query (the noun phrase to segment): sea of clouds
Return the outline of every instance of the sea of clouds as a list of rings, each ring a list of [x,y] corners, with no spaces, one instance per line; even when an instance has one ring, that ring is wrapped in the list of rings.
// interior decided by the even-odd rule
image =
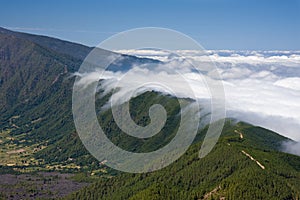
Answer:
[[[227,117],[231,117],[270,129],[296,141],[300,141],[300,51],[243,51],[221,50],[211,50],[204,53],[199,51],[189,50],[179,50],[172,53],[158,50],[119,50],[118,53],[133,55],[139,57],[156,59],[163,62],[154,65],[148,64],[133,65],[131,69],[125,72],[115,71],[106,71],[105,74],[101,74],[101,79],[105,79],[103,86],[107,92],[116,87],[120,88],[116,95],[115,101],[120,100],[125,101],[129,99],[131,95],[125,95],[138,89],[140,90],[144,84],[145,91],[149,89],[163,92],[168,92],[163,86],[171,86],[172,93],[179,97],[187,97],[197,99],[211,99],[210,93],[207,87],[207,80],[212,84],[216,81],[222,81],[225,94],[225,101]],[[204,65],[213,62],[217,68],[217,70],[221,77],[216,76],[216,69],[200,70],[201,73],[195,71],[188,60],[193,60]],[[300,147],[299,143],[293,142],[288,142],[283,145],[285,151],[300,155]],[[83,78],[83,82],[88,80],[99,79],[100,74],[96,72],[88,74]],[[151,82],[154,83],[161,83],[156,85],[146,84]],[[187,82],[191,90],[187,90]]]

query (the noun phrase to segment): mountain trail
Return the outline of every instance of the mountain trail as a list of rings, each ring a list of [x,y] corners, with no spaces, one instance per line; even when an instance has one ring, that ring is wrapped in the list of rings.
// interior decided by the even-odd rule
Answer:
[[[234,130],[235,133],[239,134],[241,139],[245,138],[244,137],[243,134],[239,131],[238,130]]]
[[[255,159],[249,154],[247,153],[243,150],[242,149],[242,153],[248,157],[252,160],[256,162],[258,166],[264,170],[265,169],[265,165],[264,167],[260,162]]]
[[[203,200],[210,199],[211,199],[211,196],[215,194],[217,194],[217,193],[221,188],[221,186],[219,186],[215,188],[211,191],[205,194],[203,198],[202,197]],[[222,196],[220,199],[224,199]]]

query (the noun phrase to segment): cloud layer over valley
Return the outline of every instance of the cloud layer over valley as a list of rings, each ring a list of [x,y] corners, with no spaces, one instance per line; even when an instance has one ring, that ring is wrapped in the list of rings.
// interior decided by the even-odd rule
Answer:
[[[193,68],[185,59],[189,60],[193,60],[204,65],[213,61],[217,67],[224,88],[227,117],[231,117],[273,130],[296,141],[300,141],[300,51],[245,51],[215,50],[207,51],[208,56],[202,54],[203,52],[188,50],[175,51],[174,55],[167,52],[156,50],[121,50],[120,53],[155,59],[165,62],[153,65],[149,64],[134,65],[128,72],[105,71],[105,74],[93,73],[85,75],[82,79],[82,83],[100,78],[105,80],[102,85],[107,92],[119,86],[118,99],[124,101],[131,97],[127,94],[137,90],[156,90],[162,92],[170,93],[179,97],[187,97],[199,100],[204,99],[210,99],[210,94],[206,81],[209,80],[211,85],[220,78],[216,76],[214,69],[202,70],[200,74],[195,72]],[[295,150],[300,146],[296,143],[285,145],[285,150],[292,153],[299,152]],[[174,56],[179,54],[181,57]]]

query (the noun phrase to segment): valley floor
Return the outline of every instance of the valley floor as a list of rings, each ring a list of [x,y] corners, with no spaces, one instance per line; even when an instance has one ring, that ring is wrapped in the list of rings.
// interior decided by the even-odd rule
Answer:
[[[83,187],[88,185],[90,183],[82,182],[78,182],[72,179],[75,174],[64,174],[56,172],[42,172],[34,174],[22,174],[18,175],[8,174],[4,174],[0,175],[0,199],[10,199],[14,200],[21,199],[56,199],[67,195],[82,188]]]

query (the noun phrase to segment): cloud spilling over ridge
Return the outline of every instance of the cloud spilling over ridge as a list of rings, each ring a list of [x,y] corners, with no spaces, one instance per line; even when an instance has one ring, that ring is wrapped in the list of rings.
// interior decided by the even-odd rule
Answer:
[[[288,141],[287,142],[283,142],[282,147],[283,145],[283,151],[289,153],[294,154],[300,156],[300,142]]]
[[[208,56],[204,55],[203,52],[188,50],[183,50],[174,52],[188,59],[199,61],[204,64],[212,61],[215,63],[222,78],[226,100],[227,117],[231,117],[270,129],[300,142],[300,51],[229,51],[225,50],[207,51]],[[145,64],[134,66],[127,72],[115,72],[107,71],[103,74],[96,73],[85,75],[83,80],[87,81],[101,78],[106,80],[102,85],[106,91],[119,87],[118,97],[116,101],[121,99],[124,101],[130,98],[129,93],[138,89],[143,91],[151,89],[167,93],[175,94],[179,97],[186,97],[200,99],[210,99],[210,94],[203,77],[204,77],[212,83],[219,78],[214,76],[214,71],[207,71],[200,74],[196,73],[184,59],[177,58],[164,51],[152,50],[123,50],[118,53],[134,55],[140,57],[146,57],[160,60],[166,62],[155,65],[156,66]],[[157,84],[152,83],[161,83],[161,85]],[[190,90],[186,88],[190,86]]]

